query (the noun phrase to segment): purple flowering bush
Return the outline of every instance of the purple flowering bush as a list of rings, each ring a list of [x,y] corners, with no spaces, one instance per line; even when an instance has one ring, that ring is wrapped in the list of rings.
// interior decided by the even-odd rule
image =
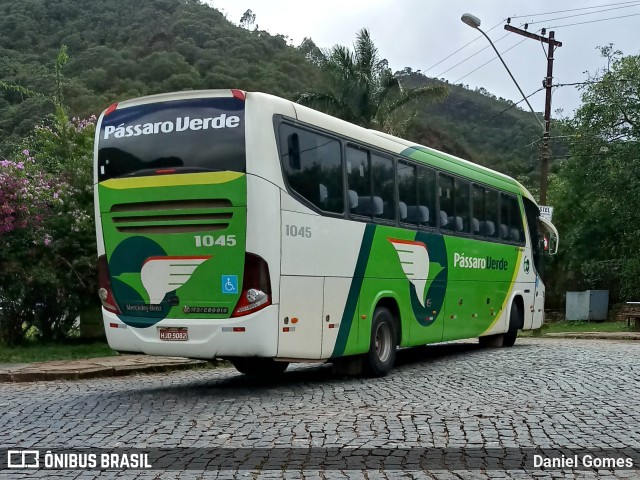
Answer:
[[[61,202],[66,185],[57,185],[53,178],[38,170],[33,157],[29,155],[29,151],[25,149],[22,154],[26,157],[18,161],[5,159],[0,161],[0,246],[12,239],[8,234],[22,232],[33,237],[43,228],[44,221],[56,203]]]
[[[25,142],[24,148],[9,159],[0,160],[0,341],[7,344],[17,344],[23,339],[26,331],[35,327],[38,336],[45,339],[60,339],[68,336],[79,313],[97,303],[95,272],[96,250],[93,214],[92,177],[93,138],[95,130],[95,116],[88,119],[54,119],[50,126],[40,125]]]

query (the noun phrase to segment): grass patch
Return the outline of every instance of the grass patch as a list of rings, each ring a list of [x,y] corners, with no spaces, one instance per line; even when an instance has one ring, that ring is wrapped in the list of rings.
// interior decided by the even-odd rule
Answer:
[[[44,361],[63,360],[82,359],[117,355],[108,345],[105,340],[89,340],[75,339],[63,342],[26,342],[25,344],[15,347],[7,347],[0,344],[0,363],[27,363]]]
[[[542,335],[549,333],[567,333],[590,332],[629,332],[633,331],[632,327],[628,327],[627,322],[597,322],[575,321],[560,321],[562,322],[545,323],[540,331]],[[535,335],[537,331],[520,332],[526,336],[539,336],[540,334]]]

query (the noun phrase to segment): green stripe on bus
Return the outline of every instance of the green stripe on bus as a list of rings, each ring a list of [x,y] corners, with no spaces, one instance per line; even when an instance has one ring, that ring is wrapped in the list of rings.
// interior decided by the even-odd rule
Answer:
[[[371,224],[367,224],[365,230],[348,296],[335,345],[332,357],[340,356],[344,353],[357,307],[362,285],[364,278],[366,269],[369,259],[375,233],[376,226]]]

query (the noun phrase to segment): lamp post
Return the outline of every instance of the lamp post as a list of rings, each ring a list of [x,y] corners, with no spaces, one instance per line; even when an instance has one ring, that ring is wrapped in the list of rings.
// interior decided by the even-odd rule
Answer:
[[[479,18],[475,16],[468,13],[464,13],[461,18],[462,22],[471,27],[479,31],[489,42],[498,57],[507,71],[512,80],[518,89],[527,105],[538,121],[544,130],[544,126],[533,109],[524,93],[515,79],[511,72],[493,43],[486,33],[480,28],[481,22]]]

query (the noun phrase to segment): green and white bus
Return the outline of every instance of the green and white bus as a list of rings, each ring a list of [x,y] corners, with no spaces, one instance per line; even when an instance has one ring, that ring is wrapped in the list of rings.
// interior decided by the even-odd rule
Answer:
[[[544,286],[539,275],[544,236],[552,239],[551,251],[557,249],[557,230],[542,217],[532,195],[515,179],[459,158],[379,132],[360,127],[281,98],[237,90],[213,90],[154,95],[111,105],[100,117],[96,133],[94,178],[101,304],[108,343],[116,351],[208,359],[227,358],[244,374],[272,374],[284,371],[289,362],[329,361],[380,376],[392,369],[397,348],[479,337],[482,344],[512,346],[518,331],[539,328],[543,322]]]

